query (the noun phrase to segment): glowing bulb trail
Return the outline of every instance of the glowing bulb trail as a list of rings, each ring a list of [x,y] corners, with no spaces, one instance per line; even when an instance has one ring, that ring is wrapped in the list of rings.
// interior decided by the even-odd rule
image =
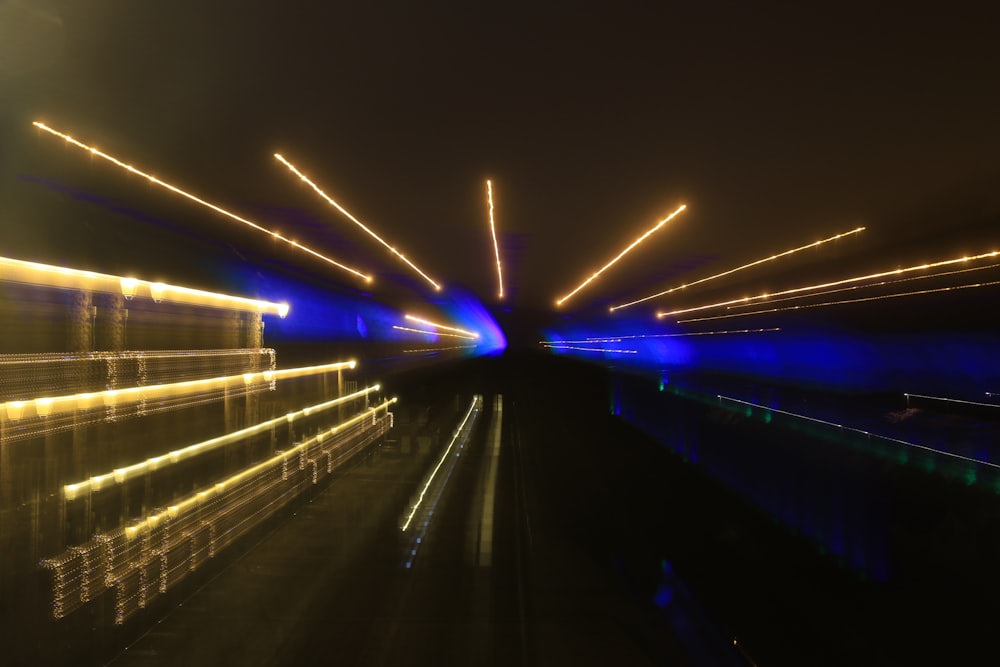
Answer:
[[[739,304],[743,304],[775,296],[782,296],[792,294],[797,294],[868,280],[920,270],[925,270],[965,262],[1000,256],[1000,251],[992,251],[992,252],[929,263],[843,279],[809,286],[799,287],[768,294],[763,294],[704,305],[685,309],[681,309],[656,314],[658,318],[674,315]]]
[[[275,153],[274,157],[284,165],[331,205],[347,217],[396,256],[438,291],[442,289],[441,285],[432,279],[400,252],[340,205],[280,154]]]
[[[610,311],[616,311],[666,295],[682,289],[730,275],[739,271],[772,261],[811,248],[851,235],[864,231],[866,227],[859,227],[850,231],[838,234],[831,237],[763,258],[708,277],[675,287],[626,303],[610,307]]]
[[[566,295],[556,300],[556,305],[560,306],[585,287],[616,263],[629,252],[643,241],[670,221],[686,209],[686,205],[682,205],[673,212],[635,240],[610,261]]]
[[[189,200],[197,203],[231,219],[269,235],[273,238],[292,246],[344,271],[348,272],[368,282],[372,282],[372,277],[362,272],[347,266],[310,248],[271,230],[198,197],[142,171],[120,160],[93,147],[86,145],[70,136],[55,130],[38,121],[32,123],[38,128],[63,139],[67,142],[147,180]]]
[[[494,208],[492,184],[491,180],[487,178],[487,191],[490,226],[493,244],[495,253],[499,287],[498,298],[502,300],[504,298],[503,279],[499,249],[497,240],[494,216]]]
[[[439,329],[443,329],[447,331],[451,331],[475,338],[479,338],[479,333],[466,330],[437,323],[407,314],[405,315],[405,319]]]
[[[756,315],[823,307],[838,305],[843,305],[887,299],[921,295],[1000,285],[1000,281],[985,282],[929,289],[875,296],[799,305],[713,316],[677,320],[678,323],[690,323],[737,317]]]
[[[398,330],[429,335],[452,337],[471,340],[476,340],[475,336],[461,334],[449,333],[433,330],[418,329],[396,325],[393,325],[393,328]]]

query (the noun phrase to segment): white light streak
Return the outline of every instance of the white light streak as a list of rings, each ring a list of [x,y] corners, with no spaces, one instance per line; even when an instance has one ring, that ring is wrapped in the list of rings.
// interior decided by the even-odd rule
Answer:
[[[438,471],[446,460],[452,449],[462,433],[466,424],[478,405],[479,397],[477,396],[472,402],[461,422],[455,430],[452,438],[437,464],[429,476],[409,514],[401,529],[402,533],[408,529],[413,518],[424,498],[427,491]]]
[[[332,259],[312,249],[271,230],[209,202],[161,180],[93,147],[84,144],[68,135],[55,130],[42,123],[35,121],[33,125],[74,145],[121,168],[147,180],[189,200],[193,201],[218,213],[261,232],[268,234],[275,239],[281,241],[307,253],[314,257],[363,279],[367,282],[372,282],[372,277]]]
[[[931,396],[919,394],[908,393],[904,393],[904,396],[908,399],[912,397],[922,399],[938,401],[955,403],[976,406],[996,408],[1000,408],[998,404],[978,402],[952,398]]]
[[[773,255],[726,271],[663,291],[637,300],[611,307],[610,312],[622,309],[672,293],[676,291],[712,280],[730,275],[739,271],[762,264],[811,248],[863,231],[866,227],[858,227],[853,230]]]
[[[914,271],[923,270],[965,262],[994,257],[1000,255],[1000,250],[985,253],[918,265],[866,275],[853,277],[810,286],[800,287],[781,291],[769,294],[764,294],[736,299],[684,309],[675,310],[656,314],[658,318],[737,304],[741,304],[777,296],[807,292],[857,282],[885,277]]]
[[[492,184],[491,179],[486,179],[487,187],[488,203],[490,226],[493,244],[495,252],[499,288],[498,297],[501,301],[504,297],[503,279],[499,249],[496,232],[494,217],[494,208]]]
[[[556,343],[543,343],[542,345],[548,349],[557,349],[605,353],[626,354],[637,354],[638,350],[628,349],[602,348],[575,346]]]
[[[598,277],[605,271],[616,263],[635,247],[686,209],[686,205],[682,205],[634,241],[610,261],[583,282],[573,290],[564,296],[556,300],[556,305],[560,306],[566,301],[585,287]]]
[[[994,468],[1000,468],[1000,465],[989,462],[918,444],[887,436],[869,432],[837,423],[800,414],[790,412],[743,400],[717,394],[718,399],[741,404],[770,412],[782,414],[807,421],[835,427],[844,431],[849,431],[914,448],[957,459]]]
[[[442,329],[466,335],[475,338],[479,338],[479,333],[437,323],[407,314],[405,315],[405,319],[438,329]]]
[[[439,292],[443,287],[431,278],[400,252],[340,205],[280,154],[275,153],[274,157],[283,164],[325,200],[376,240],[418,274]]]

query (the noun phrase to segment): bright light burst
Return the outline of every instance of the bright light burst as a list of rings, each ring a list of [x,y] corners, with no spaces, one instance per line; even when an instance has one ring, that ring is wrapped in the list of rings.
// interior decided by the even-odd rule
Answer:
[[[721,273],[668,289],[664,291],[626,303],[610,307],[611,312],[622,309],[660,297],[688,287],[733,274],[739,271],[772,261],[811,248],[863,231],[866,227],[859,227],[850,231],[773,255],[734,268]]]
[[[342,270],[350,273],[368,282],[372,282],[372,277],[357,270],[340,263],[310,248],[269,229],[220,207],[161,180],[93,147],[86,145],[70,136],[50,128],[44,124],[36,121],[33,125],[74,145],[123,169],[146,179],[151,183],[158,185],[174,193],[208,208],[231,219],[241,223],[261,232],[268,234],[273,238],[290,245]]]
[[[965,262],[1000,256],[1000,251],[993,251],[972,256],[968,256],[896,269],[877,273],[843,279],[809,286],[799,287],[768,294],[768,293],[689,308],[676,310],[657,314],[657,318],[715,308],[747,303],[776,296],[782,296],[790,294],[797,294],[868,280],[915,271],[924,270]]]
[[[686,209],[686,205],[681,205],[668,216],[659,222],[634,241],[610,261],[583,282],[573,290],[564,296],[556,300],[556,305],[560,306],[566,301],[585,287],[598,277],[605,271],[616,263],[635,247]]]
[[[425,319],[419,318],[408,314],[405,315],[405,319],[439,329],[443,329],[447,331],[451,331],[475,338],[479,338],[480,334],[477,332],[469,331],[455,327],[436,323]]]
[[[499,249],[497,240],[494,216],[494,208],[492,184],[491,180],[487,178],[487,190],[489,214],[491,232],[493,244],[495,252],[499,288],[498,299],[504,299],[503,279]]]
[[[280,154],[275,153],[274,157],[283,164],[325,200],[370,235],[417,273],[435,289],[439,291],[442,289],[441,285],[432,279],[400,252],[331,198],[320,188]]]

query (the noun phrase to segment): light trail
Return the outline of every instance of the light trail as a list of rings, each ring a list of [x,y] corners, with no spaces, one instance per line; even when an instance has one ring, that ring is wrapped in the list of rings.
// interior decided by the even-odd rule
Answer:
[[[479,333],[466,330],[446,325],[435,323],[434,322],[407,314],[405,315],[405,319],[439,329],[443,329],[455,332],[476,338],[479,338]]]
[[[556,305],[560,306],[566,301],[585,287],[598,277],[605,271],[616,263],[635,247],[686,209],[686,205],[682,205],[634,241],[610,261],[583,282],[573,290],[564,296],[556,300]]]
[[[410,332],[431,335],[453,337],[472,340],[476,340],[475,336],[449,333],[439,331],[418,329],[396,325],[392,325],[394,329]]]
[[[628,339],[638,339],[714,335],[767,332],[780,331],[779,327],[768,328],[725,330],[715,331],[659,334],[629,335],[611,338],[589,338],[576,340],[550,341],[538,341],[543,345],[585,344],[608,343],[618,343]]]
[[[549,349],[560,349],[582,351],[607,353],[626,354],[637,354],[638,350],[624,349],[601,348],[574,346],[555,343],[543,343],[543,346]]]
[[[50,287],[122,294],[127,300],[139,296],[146,296],[157,302],[163,301],[201,306],[278,315],[284,319],[290,309],[288,303],[279,303],[228,295],[201,290],[84,270],[0,257],[0,281],[9,281]]]
[[[372,277],[345,265],[306,246],[198,197],[142,171],[112,156],[85,144],[64,133],[55,130],[36,120],[33,125],[76,146],[121,168],[147,180],[189,200],[197,203],[231,219],[241,223],[305,252],[314,257],[363,279],[367,282],[372,282]]]
[[[475,349],[478,345],[465,345],[463,346],[453,346],[433,348],[411,349],[404,349],[402,353],[421,353],[445,351],[469,349]]]
[[[804,294],[773,299],[768,303],[777,303],[845,292],[849,292],[877,287],[937,278],[997,268],[1000,264],[990,264],[985,266],[933,273],[928,275],[916,276],[894,280],[881,281],[864,285],[858,285],[822,291],[811,294]],[[751,307],[756,304],[738,304],[726,307],[729,309],[734,309]]]
[[[405,263],[438,291],[442,289],[441,285],[432,279],[405,256],[330,197],[312,181],[281,155],[275,152],[274,157],[284,165],[331,205],[343,214]]]
[[[732,313],[723,315],[677,320],[678,323],[691,323],[738,317],[766,314],[796,310],[864,302],[920,295],[950,291],[1000,285],[1000,281],[989,281],[991,282],[978,283],[931,289],[876,296],[800,305],[738,313]]]
[[[909,405],[909,400],[911,397],[915,398],[938,401],[956,403],[981,407],[1000,408],[998,404],[971,401],[960,399],[941,397],[910,393],[904,393],[904,396],[907,400],[907,405]]]
[[[998,256],[1000,251],[993,251],[972,256],[967,256],[871,274],[838,280],[820,284],[789,289],[769,294],[768,293],[689,308],[660,313],[657,313],[657,318],[738,304],[744,304],[749,302],[777,296],[807,292],[842,285],[920,270],[925,270],[933,268]]]
[[[633,306],[674,292],[683,289],[715,279],[730,275],[739,271],[772,261],[811,248],[851,235],[864,231],[866,227],[858,227],[853,230],[773,255],[720,273],[685,284],[630,302],[610,307],[611,312]]]
[[[380,385],[376,384],[353,393],[315,405],[236,431],[175,450],[104,474],[93,476],[87,480],[63,486],[64,497],[71,501],[81,494],[101,490],[105,484],[122,484],[135,477],[174,464],[192,457],[267,431],[274,427],[284,424],[290,424],[299,418],[321,412],[330,408],[367,395],[380,389]],[[349,421],[334,427],[328,432],[333,433],[354,422]]]
[[[0,402],[0,413],[12,420],[24,419],[30,416],[42,417],[90,409],[110,407],[121,407],[145,401],[161,401],[209,391],[248,387],[257,383],[266,383],[355,368],[357,362],[353,361],[278,370],[269,370],[179,382],[147,385],[101,391]],[[29,406],[33,408],[35,415],[30,415]]]
[[[716,395],[720,401],[728,401],[767,411],[781,414],[803,420],[834,427],[844,431],[849,431],[914,448],[949,457],[994,468],[1000,468],[1000,465],[986,461],[969,457],[883,435],[873,433],[834,422],[808,416],[722,395]]]
[[[473,400],[461,422],[455,430],[452,438],[437,464],[429,476],[401,529],[404,533],[409,527],[415,514],[420,506],[428,489],[436,476],[438,471],[447,459],[452,449],[456,442],[462,434],[469,419],[476,410],[482,397],[477,396]]]
[[[499,288],[498,298],[502,300],[504,298],[503,279],[499,249],[497,240],[494,216],[494,209],[492,183],[490,179],[487,179],[487,189],[489,216],[492,239],[495,253]]]

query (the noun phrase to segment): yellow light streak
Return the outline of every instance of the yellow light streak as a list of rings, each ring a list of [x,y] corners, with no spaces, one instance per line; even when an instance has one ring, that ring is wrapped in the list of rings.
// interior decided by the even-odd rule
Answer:
[[[151,515],[146,518],[147,523],[153,527],[161,520],[168,517],[175,520],[212,496],[220,494],[228,487],[234,486],[296,456],[317,442],[365,419],[373,417],[379,412],[386,409],[399,400],[394,397],[357,415],[298,444],[223,480],[170,506],[167,511]]]
[[[634,241],[610,261],[588,278],[576,288],[564,296],[556,300],[556,305],[560,306],[567,300],[573,296],[589,284],[617,262],[635,247],[686,209],[686,205],[682,205]]]
[[[473,400],[467,412],[459,425],[455,430],[452,439],[425,483],[404,524],[401,528],[402,533],[407,530],[417,510],[421,504],[427,491],[438,471],[450,453],[454,445],[461,435],[466,424],[478,405],[482,397],[476,396]]]
[[[440,291],[443,287],[431,278],[394,247],[383,239],[329,196],[313,182],[280,154],[274,152],[274,157],[284,165],[310,187],[326,201],[347,217],[396,256],[417,273],[426,281],[433,286],[435,290]]]
[[[722,315],[678,320],[678,323],[688,323],[772,313],[848,304],[936,293],[1000,285],[1000,281],[978,283],[930,289],[876,296],[800,305],[738,313],[733,313]]]
[[[453,337],[464,339],[475,340],[475,337],[470,335],[457,334],[447,333],[439,331],[431,331],[400,326],[398,325],[393,325],[394,329],[410,332],[431,335]]]
[[[463,346],[452,346],[433,348],[409,349],[404,349],[402,353],[420,353],[446,351],[468,349],[475,349],[477,345],[465,345]]]
[[[224,389],[230,387],[245,387],[256,383],[277,381],[355,368],[357,362],[351,361],[279,370],[270,370],[180,382],[150,385],[76,394],[38,398],[0,403],[0,414],[6,414],[8,419],[19,419],[28,417],[25,408],[32,404],[36,417],[43,417],[82,410],[115,406],[120,407],[145,401],[159,401],[207,391]]]
[[[112,293],[120,293],[128,299],[140,296],[151,298],[158,302],[163,301],[208,307],[278,315],[284,319],[289,309],[288,303],[277,303],[211,292],[190,288],[112,275],[9,258],[0,257],[0,281],[9,281],[50,287]]]
[[[499,249],[497,240],[494,216],[494,208],[492,182],[487,178],[487,191],[488,203],[490,226],[493,244],[495,252],[499,289],[498,298],[502,300],[504,298],[503,279]]]
[[[220,214],[266,234],[277,240],[281,241],[309,254],[314,257],[363,279],[367,282],[372,282],[372,277],[345,265],[310,248],[269,229],[220,207],[159,179],[91,146],[85,144],[68,135],[53,129],[40,122],[34,121],[33,125],[76,146],[121,168],[141,177],[174,193],[210,209]]]
[[[611,312],[635,305],[699,284],[712,280],[730,275],[739,271],[782,258],[803,250],[809,249],[830,242],[864,231],[866,227],[859,227],[850,231],[832,236],[828,238],[805,245],[745,264],[723,272],[685,284],[671,288],[661,292],[626,303],[610,307]]]
[[[466,330],[446,325],[435,323],[434,322],[407,314],[405,315],[405,319],[439,329],[455,332],[476,338],[479,338],[479,333]]]
[[[993,251],[972,256],[968,256],[896,269],[877,273],[843,279],[815,285],[800,287],[768,294],[764,294],[736,299],[684,309],[680,309],[668,312],[657,313],[658,318],[737,304],[741,304],[777,296],[796,294],[868,280],[876,279],[888,276],[951,265],[959,263],[1000,256],[1000,251]]]
[[[71,500],[81,493],[87,493],[100,490],[105,483],[121,484],[135,477],[164,466],[172,465],[192,457],[267,431],[276,426],[286,423],[290,424],[301,417],[313,414],[364,396],[380,389],[380,385],[374,385],[359,391],[318,404],[233,432],[194,444],[100,475],[94,476],[87,480],[64,486],[64,494],[67,500]],[[333,428],[342,428],[346,423]]]
[[[803,294],[770,299],[768,303],[776,303],[816,297],[845,292],[850,292],[884,286],[937,278],[997,268],[1000,264],[993,263],[985,266],[938,272],[920,276],[913,276],[896,280],[887,280],[861,285],[854,285],[807,294]],[[727,310],[751,307],[757,304],[738,304],[727,307]]]

